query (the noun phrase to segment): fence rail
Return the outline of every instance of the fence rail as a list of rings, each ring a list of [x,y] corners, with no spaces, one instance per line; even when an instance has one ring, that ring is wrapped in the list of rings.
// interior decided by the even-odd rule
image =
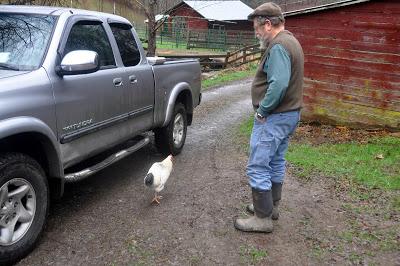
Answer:
[[[257,42],[252,31],[227,30],[211,29],[206,30],[179,28],[169,24],[159,29],[156,35],[157,43],[165,46],[169,46],[172,48],[184,48],[188,49],[197,48],[203,48],[226,51],[233,49],[238,49],[247,45],[255,44]],[[146,40],[147,38],[147,31],[145,27],[136,26],[135,28],[140,38]]]
[[[160,54],[159,56],[170,58],[178,58],[182,59],[187,58],[194,58],[198,59],[200,63],[204,70],[210,69],[223,68],[238,66],[252,62],[257,61],[261,59],[262,50],[259,49],[259,45],[250,45],[233,52],[228,52],[225,54],[217,55],[213,54],[203,55],[178,55],[164,54],[166,55]]]
[[[241,65],[244,64],[258,60],[261,58],[261,51],[258,44],[255,45],[249,45],[242,48],[236,51],[232,52],[233,53],[228,52],[226,56],[226,65],[235,66]]]
[[[254,35],[252,32],[238,31],[229,31],[207,30],[199,30],[195,31],[189,31],[187,39],[187,49],[196,48],[201,48],[218,49],[225,50],[234,49],[238,49],[241,47],[255,43]]]

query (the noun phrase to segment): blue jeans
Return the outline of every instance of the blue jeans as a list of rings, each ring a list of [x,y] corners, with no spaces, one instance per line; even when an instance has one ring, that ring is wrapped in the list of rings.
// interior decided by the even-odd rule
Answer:
[[[286,167],[286,161],[284,157],[288,148],[289,138],[294,132],[300,119],[300,111],[293,111],[288,112],[272,114],[267,117],[265,122],[261,122],[256,119],[255,118],[250,143],[250,154],[247,169],[247,174],[251,188],[261,191],[271,190],[272,183],[283,183]]]

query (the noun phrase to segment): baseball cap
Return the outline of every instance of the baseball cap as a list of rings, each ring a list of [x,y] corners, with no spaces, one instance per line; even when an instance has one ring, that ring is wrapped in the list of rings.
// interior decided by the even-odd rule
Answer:
[[[281,9],[278,5],[272,2],[267,2],[269,3],[265,3],[257,7],[252,13],[248,15],[248,20],[252,20],[256,17],[258,17],[258,16],[271,18],[272,17],[277,17],[281,18],[282,21],[284,17]]]

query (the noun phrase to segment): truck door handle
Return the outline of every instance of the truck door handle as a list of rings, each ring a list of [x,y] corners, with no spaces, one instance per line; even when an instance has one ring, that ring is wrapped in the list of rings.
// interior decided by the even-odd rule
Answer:
[[[123,85],[122,78],[114,78],[113,81],[115,87],[118,87]]]
[[[137,83],[137,79],[135,75],[131,75],[130,77],[129,75],[129,79],[131,83]]]

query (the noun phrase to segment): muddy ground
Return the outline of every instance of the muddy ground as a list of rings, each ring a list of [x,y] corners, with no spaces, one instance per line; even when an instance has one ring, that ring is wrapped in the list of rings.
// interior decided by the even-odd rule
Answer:
[[[399,249],[390,245],[399,244],[399,231],[389,231],[399,225],[399,214],[387,211],[357,214],[353,209],[361,204],[348,195],[348,184],[339,185],[331,179],[316,175],[305,181],[295,177],[296,169],[290,166],[283,192],[281,217],[274,225],[274,232],[270,234],[242,233],[233,228],[233,218],[246,215],[245,205],[251,198],[245,174],[247,154],[236,141],[236,127],[252,113],[249,95],[250,80],[246,80],[224,87],[212,89],[204,93],[202,105],[196,108],[193,125],[189,128],[185,149],[176,159],[173,172],[163,192],[160,206],[150,204],[153,194],[143,186],[143,178],[152,163],[162,158],[151,144],[140,151],[90,178],[67,186],[65,195],[61,201],[52,203],[46,229],[36,249],[18,265],[252,265],[327,265],[333,264],[400,265]],[[386,249],[373,239],[363,239],[357,232],[375,232],[376,227],[388,227],[388,234],[376,234],[377,239],[388,238]],[[313,126],[303,125],[298,131],[304,137],[311,134],[310,141],[323,134],[314,134]],[[385,205],[386,194],[376,198],[376,209]],[[378,216],[388,213],[393,216],[386,220]]]

